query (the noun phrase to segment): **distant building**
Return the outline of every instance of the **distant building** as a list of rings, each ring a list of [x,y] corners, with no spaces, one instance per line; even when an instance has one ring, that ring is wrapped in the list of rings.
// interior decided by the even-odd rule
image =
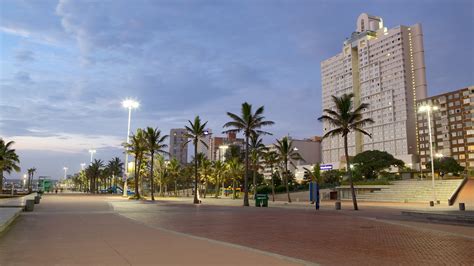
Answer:
[[[171,129],[170,131],[169,140],[170,142],[169,147],[170,159],[174,158],[178,160],[179,161],[181,165],[183,165],[187,164],[188,150],[188,145],[184,143],[186,143],[188,139],[186,137],[187,130],[183,128],[180,128],[176,129]]]
[[[206,143],[207,147],[203,144],[200,142],[198,142],[198,146],[197,147],[198,153],[202,153],[206,157],[209,159],[210,159],[209,152],[209,150],[211,143],[212,130],[210,129],[205,129],[206,134],[205,135],[205,136],[199,139]]]
[[[418,101],[418,106],[427,105],[435,106],[439,109],[433,111],[431,118],[433,149],[433,155],[452,157],[462,166],[474,171],[474,86],[469,87],[434,96]],[[427,113],[418,113],[417,117],[419,144],[419,151],[420,159],[423,169],[426,169],[426,164],[430,159],[429,138]]]
[[[229,146],[234,145],[241,146],[239,147],[244,148],[245,144],[245,143],[244,139],[236,137],[236,133],[228,133],[226,137],[216,137],[210,138],[210,143],[208,151],[208,158],[212,161],[225,161],[225,155]]]
[[[349,155],[354,156],[362,151],[371,150],[387,151],[407,164],[415,164],[418,160],[417,156],[416,119],[416,101],[425,98],[427,93],[427,86],[425,74],[423,35],[421,24],[417,24],[410,26],[399,26],[389,29],[385,28],[382,18],[362,13],[357,20],[356,31],[343,43],[341,52],[321,63],[322,91],[322,109],[334,109],[334,104],[331,96],[340,96],[346,93],[354,93],[354,104],[369,103],[369,108],[362,110],[363,118],[373,118],[375,124],[364,126],[364,130],[371,134],[372,138],[357,132],[348,134]],[[325,163],[333,164],[335,168],[340,168],[341,159],[344,155],[344,139],[340,137],[328,137],[322,141],[323,159]],[[322,132],[326,133],[334,127],[325,121]]]
[[[289,164],[288,169],[295,174],[299,173],[298,169],[301,170],[305,167],[308,168],[312,168],[315,163],[321,163],[321,137],[315,136],[310,138],[301,140],[296,139],[292,139],[292,145],[301,156],[303,160],[294,161],[295,167]],[[271,167],[265,166],[263,173],[265,178],[268,179],[271,177]],[[271,151],[276,151],[275,144],[271,144],[266,147]],[[273,170],[276,171],[275,167]]]

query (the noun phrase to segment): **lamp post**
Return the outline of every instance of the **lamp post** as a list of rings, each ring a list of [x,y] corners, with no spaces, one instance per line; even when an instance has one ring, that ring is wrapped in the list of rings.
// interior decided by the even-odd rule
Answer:
[[[124,108],[128,108],[128,122],[126,140],[127,145],[129,142],[130,133],[131,117],[131,113],[132,109],[135,109],[139,107],[139,102],[131,99],[124,99],[126,100],[122,101],[122,105]],[[124,163],[125,168],[124,175],[124,179],[123,196],[127,196],[128,184],[127,186],[128,172],[128,151],[127,153],[128,148],[126,148],[125,153],[125,165]]]
[[[81,171],[83,171],[85,167],[86,164],[84,163],[79,164],[81,165]]]
[[[437,197],[435,189],[434,172],[434,165],[433,144],[432,139],[431,118],[431,112],[434,111],[438,110],[438,106],[424,105],[423,105],[419,107],[419,112],[423,113],[424,112],[428,113],[427,114],[428,125],[429,137],[429,143],[431,163],[432,184],[433,195],[434,203],[438,202],[437,201]]]
[[[92,165],[93,158],[93,154],[97,152],[95,149],[90,149],[89,152],[91,155],[90,162]]]
[[[68,168],[67,167],[63,167],[64,173],[64,180],[65,180],[67,176],[67,172]]]
[[[24,174],[23,177],[23,189],[25,189],[26,183],[27,174]]]

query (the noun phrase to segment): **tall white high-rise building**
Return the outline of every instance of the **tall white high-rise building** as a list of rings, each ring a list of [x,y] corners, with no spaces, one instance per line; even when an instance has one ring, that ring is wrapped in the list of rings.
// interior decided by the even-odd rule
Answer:
[[[427,93],[422,29],[420,24],[409,26],[398,26],[391,29],[384,27],[382,18],[373,16],[363,13],[358,17],[356,31],[343,43],[342,52],[326,60],[321,63],[323,109],[334,109],[331,95],[340,96],[345,93],[353,93],[355,106],[363,102],[371,105],[363,113],[364,118],[372,118],[376,123],[366,126],[365,130],[371,134],[372,139],[360,133],[351,133],[348,140],[350,157],[365,150],[379,150],[386,151],[398,158],[415,167],[417,160],[417,146],[416,101],[425,98]],[[339,168],[339,163],[344,160],[344,146],[342,137],[333,137],[322,140],[322,154],[324,163],[332,163]],[[328,123],[323,123],[324,134],[332,128]]]

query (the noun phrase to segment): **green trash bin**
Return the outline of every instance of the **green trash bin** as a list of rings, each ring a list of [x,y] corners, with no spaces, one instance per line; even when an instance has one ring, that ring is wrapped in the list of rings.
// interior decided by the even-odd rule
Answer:
[[[255,206],[258,207],[268,207],[268,200],[269,198],[267,194],[256,194],[255,199]]]

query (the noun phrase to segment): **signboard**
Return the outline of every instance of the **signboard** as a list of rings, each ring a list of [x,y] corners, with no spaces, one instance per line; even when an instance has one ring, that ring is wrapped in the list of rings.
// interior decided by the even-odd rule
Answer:
[[[324,165],[320,165],[320,170],[331,170],[333,169],[333,165],[331,164],[322,164]]]

